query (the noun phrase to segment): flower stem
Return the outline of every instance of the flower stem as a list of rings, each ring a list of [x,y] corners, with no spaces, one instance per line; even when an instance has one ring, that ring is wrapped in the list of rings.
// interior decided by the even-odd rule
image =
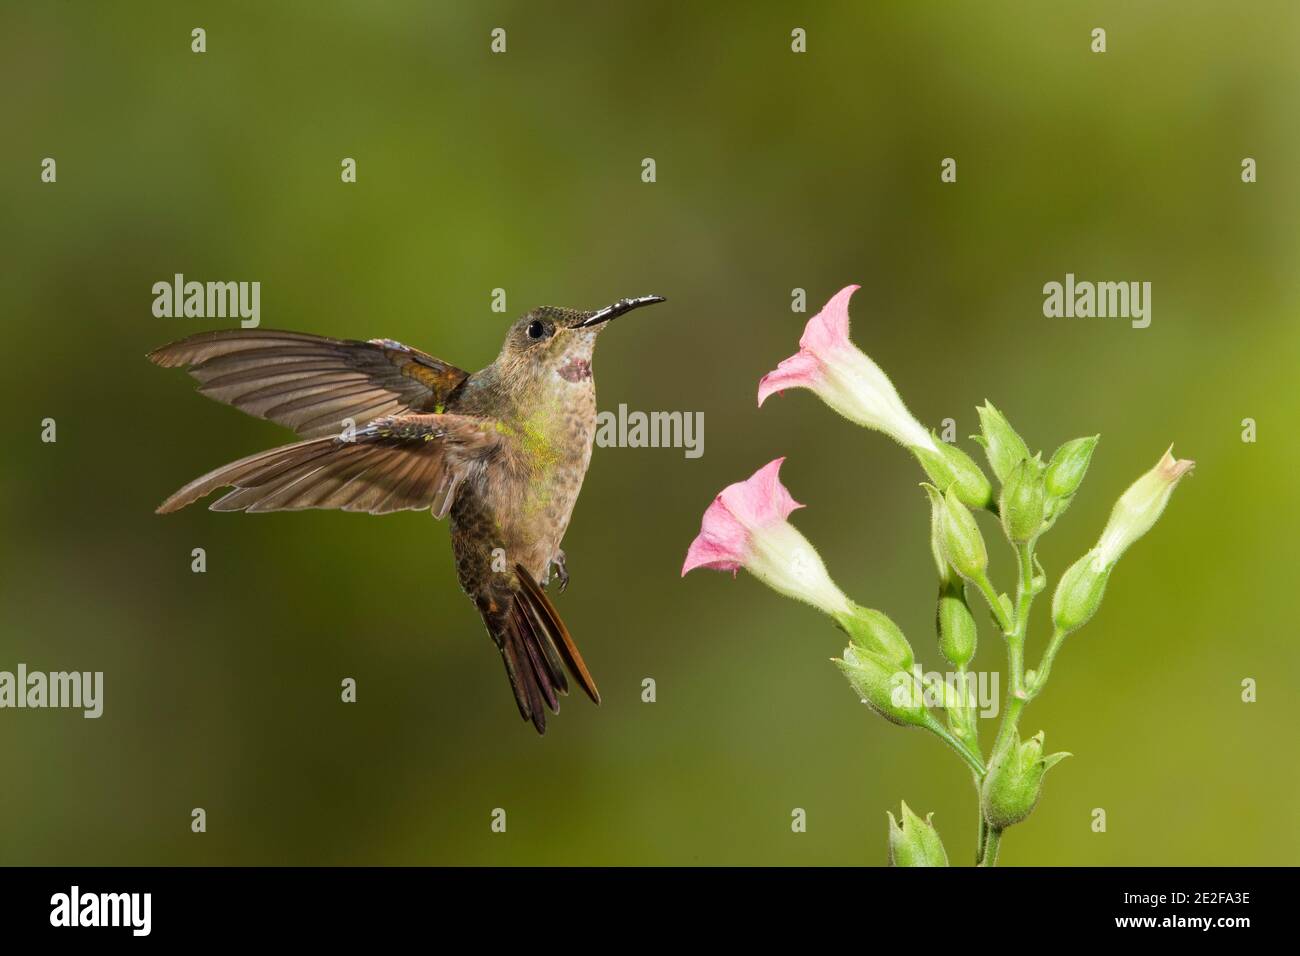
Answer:
[[[986,770],[985,766],[982,760],[966,743],[955,736],[931,715],[927,713],[927,720],[924,726],[946,743],[955,751],[978,777],[982,778]]]
[[[1007,750],[1011,747],[1018,725],[1018,721],[1026,701],[1013,697],[1007,704],[1001,724],[990,755],[990,764],[997,759]]]
[[[993,587],[986,574],[981,574],[978,579],[970,579],[984,597],[1004,634],[1012,630],[1015,623],[1008,617],[1005,609],[996,591]]]
[[[941,683],[927,685],[944,695],[948,724],[954,735],[962,741],[979,759],[983,758],[978,736],[974,706],[969,699],[967,681],[969,673],[966,665],[956,665],[957,686],[952,696],[945,695],[945,686]]]
[[[1002,830],[987,827],[987,833],[982,853],[978,865],[982,867],[991,867],[996,865]]]
[[[1053,662],[1067,635],[1065,631],[1055,629],[1048,646],[1045,650],[1035,676],[1032,686],[1028,688],[1028,699],[1032,700],[1040,693],[1048,678]]]
[[[1031,695],[1026,690],[1024,676],[1024,649],[1030,610],[1036,592],[1034,586],[1034,540],[1016,547],[1019,570],[1014,619],[1005,630],[1008,658],[1008,698],[998,733],[989,757],[990,765],[1003,757],[1013,744],[1022,712]],[[984,832],[979,866],[995,866],[1002,831],[990,828],[981,820],[981,828]],[[1039,685],[1040,677],[1035,675],[1035,686]]]

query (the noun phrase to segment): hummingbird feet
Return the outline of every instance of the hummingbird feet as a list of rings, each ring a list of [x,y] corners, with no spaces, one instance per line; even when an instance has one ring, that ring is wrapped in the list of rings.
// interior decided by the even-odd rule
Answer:
[[[566,558],[565,553],[561,548],[556,554],[547,570],[547,579],[545,583],[548,584],[550,579],[551,573],[553,572],[558,582],[560,592],[563,593],[567,588],[569,577],[566,566]]]

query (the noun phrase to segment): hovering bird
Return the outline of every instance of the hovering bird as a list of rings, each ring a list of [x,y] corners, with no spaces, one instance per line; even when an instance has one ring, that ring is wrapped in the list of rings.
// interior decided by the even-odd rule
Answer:
[[[597,686],[545,590],[554,572],[562,591],[569,582],[561,543],[591,458],[597,412],[591,364],[596,338],[611,319],[665,299],[647,296],[625,299],[593,313],[541,306],[512,323],[496,361],[473,374],[390,339],[342,340],[302,333],[255,329],[235,329],[198,333],[157,349],[147,357],[162,367],[187,367],[205,395],[296,431],[304,440],[256,454],[217,469],[185,485],[157,508],[159,514],[172,513],[220,488],[234,488],[209,506],[214,511],[274,512],[318,508],[381,514],[402,510],[430,510],[437,519],[450,515],[452,544],[460,586],[473,599],[501,656],[522,718],[544,734],[547,710],[559,713],[558,697],[568,693],[567,669],[595,704],[601,702]]]

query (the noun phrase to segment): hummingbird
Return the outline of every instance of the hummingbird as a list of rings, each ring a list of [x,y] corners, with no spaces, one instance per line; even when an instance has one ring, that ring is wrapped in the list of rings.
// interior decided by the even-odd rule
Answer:
[[[211,471],[180,488],[156,509],[159,514],[173,513],[220,488],[233,488],[209,505],[211,511],[277,512],[319,508],[376,514],[427,509],[438,519],[447,517],[459,585],[474,602],[503,661],[521,718],[545,734],[547,710],[559,714],[559,696],[568,694],[567,670],[596,705],[600,694],[577,647],[546,592],[553,574],[563,592],[569,580],[562,542],[592,455],[597,410],[591,362],[597,337],[612,319],[666,299],[654,295],[623,299],[596,312],[540,306],[511,324],[496,360],[473,374],[390,339],[344,340],[296,332],[243,328],[196,333],[147,354],[159,367],[186,367],[206,396],[294,430],[302,440],[253,455]]]

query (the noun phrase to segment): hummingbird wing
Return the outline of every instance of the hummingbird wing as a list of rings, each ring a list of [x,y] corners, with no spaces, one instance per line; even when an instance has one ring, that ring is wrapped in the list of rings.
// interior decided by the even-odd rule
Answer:
[[[272,512],[316,508],[382,514],[395,511],[431,509],[436,518],[445,517],[464,478],[498,448],[502,435],[495,420],[450,414],[392,416],[381,418],[356,431],[354,440],[332,437],[311,439],[258,453],[212,471],[181,488],[159,506],[157,513],[172,513],[221,487],[235,488],[209,506],[214,511]]]
[[[361,424],[383,416],[438,411],[469,373],[420,351],[391,340],[341,340],[303,333],[258,329],[228,329],[194,334],[150,352],[148,358],[160,367],[187,367],[190,374],[201,383],[199,392],[258,417],[286,425],[306,438],[339,434],[344,418]]]

